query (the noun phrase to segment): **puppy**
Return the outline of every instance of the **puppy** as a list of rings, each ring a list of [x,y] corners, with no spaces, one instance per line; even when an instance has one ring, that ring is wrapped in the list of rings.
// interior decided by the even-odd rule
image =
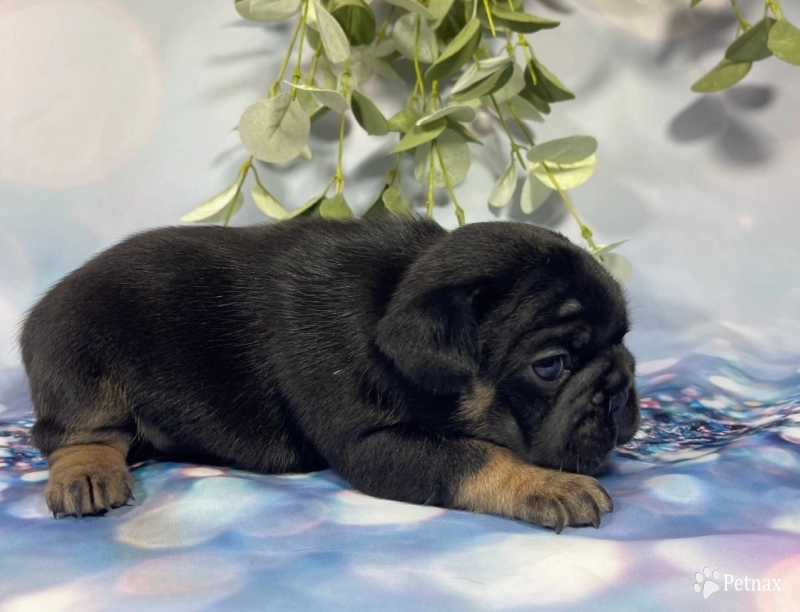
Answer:
[[[55,285],[28,315],[20,339],[36,417],[31,440],[49,458],[50,474],[45,500],[55,516],[97,513],[127,503],[133,488],[125,460],[152,454],[269,473],[304,472],[332,468],[359,490],[377,497],[507,516],[559,531],[566,526],[599,525],[601,514],[613,510],[609,496],[590,474],[600,472],[615,446],[632,439],[640,418],[634,384],[634,358],[622,343],[629,323],[622,289],[589,254],[554,232],[523,223],[475,223],[449,233],[431,221],[387,218],[370,221],[297,220],[252,228],[190,227],[160,229],[137,235],[105,251]]]

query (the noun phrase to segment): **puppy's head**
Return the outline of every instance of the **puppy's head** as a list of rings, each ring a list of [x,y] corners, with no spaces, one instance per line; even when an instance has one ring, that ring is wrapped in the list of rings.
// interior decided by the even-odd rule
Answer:
[[[453,424],[467,434],[503,445],[534,465],[593,474],[601,470],[614,447],[630,440],[638,429],[639,413],[634,383],[635,361],[623,342],[629,324],[626,302],[620,286],[588,253],[554,232],[526,224],[497,222],[470,225],[451,233],[415,261],[395,292],[377,330],[377,345],[406,377],[431,394],[460,396],[458,413]]]

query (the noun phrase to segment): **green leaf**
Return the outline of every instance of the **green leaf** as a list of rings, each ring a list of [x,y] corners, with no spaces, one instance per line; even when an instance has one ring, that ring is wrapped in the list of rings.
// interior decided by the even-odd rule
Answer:
[[[451,94],[466,90],[507,67],[512,65],[512,60],[507,57],[498,57],[476,62],[467,69],[459,78],[453,86],[451,90]]]
[[[691,90],[697,93],[708,93],[720,91],[728,88],[734,85],[743,79],[749,71],[752,65],[751,62],[733,62],[727,59],[724,59],[708,73],[691,86]]]
[[[475,119],[476,113],[474,107],[463,105],[449,105],[419,119],[415,124],[419,126],[434,122],[441,118],[448,116],[452,117],[456,121],[469,123]]]
[[[559,187],[563,190],[568,190],[579,186],[586,182],[592,175],[596,166],[596,158],[594,154],[588,157],[575,163],[536,162],[530,164],[532,171],[538,180],[551,189],[556,189]],[[552,172],[552,179],[550,175]]]
[[[286,218],[288,213],[272,194],[271,194],[257,181],[250,194],[257,207],[267,216],[279,220]]]
[[[446,117],[447,127],[462,136],[466,141],[481,145],[484,143],[459,122],[455,121],[452,117]]]
[[[518,94],[522,98],[542,114],[549,114],[551,110],[549,103],[545,101],[538,96],[534,94],[527,89],[525,89]]]
[[[387,57],[397,52],[393,39],[387,37],[381,40],[370,48],[369,52],[373,57],[383,58]]]
[[[380,136],[387,134],[389,131],[389,125],[386,119],[374,103],[361,92],[355,88],[352,93],[351,101],[354,115],[358,123],[368,134]]]
[[[799,29],[784,19],[776,21],[770,30],[768,40],[769,49],[773,52],[776,57],[788,63],[795,65],[800,65],[800,29]]]
[[[492,94],[496,104],[500,105],[518,95],[525,87],[524,75],[522,70],[518,65],[514,64],[512,74],[507,83],[498,90]],[[490,99],[487,106],[493,107]]]
[[[703,0],[691,0],[691,7],[693,8],[700,4]]]
[[[331,13],[344,30],[352,46],[371,44],[375,40],[376,22],[374,14],[369,6],[362,0],[339,0]]]
[[[337,194],[329,198],[324,199],[320,204],[319,211],[320,216],[327,219],[349,219],[353,218],[353,213],[347,204],[343,195],[341,194]]]
[[[591,250],[591,254],[599,259],[602,256],[607,253],[609,253],[618,247],[628,242],[627,238],[626,240],[619,241],[611,243],[604,245],[597,245]]]
[[[299,10],[303,0],[236,0],[235,7],[238,13],[245,18],[250,20],[262,22],[277,22],[285,20],[296,14]]]
[[[395,23],[391,35],[397,51],[406,58],[413,60],[417,37],[417,25],[419,22],[419,43],[417,52],[419,61],[425,63],[432,63],[434,58],[435,34],[427,21],[413,13],[409,13],[399,18]]]
[[[319,209],[320,205],[325,198],[324,194],[311,199],[302,206],[289,212],[285,219],[286,220],[303,217],[315,217],[320,216]]]
[[[551,103],[572,100],[575,96],[561,81],[539,62],[531,59],[525,72],[525,76],[526,86],[530,92],[546,102]],[[536,78],[536,82],[534,84],[531,74],[532,70]]]
[[[557,27],[560,23],[523,12],[511,11],[508,7],[498,6],[492,7],[492,13],[498,22],[515,32],[526,33],[532,33],[544,29],[549,29]]]
[[[432,14],[436,25],[445,19],[454,3],[454,0],[430,0],[428,8]]]
[[[209,222],[234,202],[240,192],[241,184],[237,181],[218,194],[211,198],[194,210],[180,218],[180,222]]]
[[[623,256],[616,253],[607,253],[600,258],[600,262],[603,266],[611,275],[616,281],[622,285],[626,285],[629,281],[632,275],[632,264]]]
[[[292,87],[296,89],[308,92],[322,105],[332,109],[337,112],[346,112],[350,107],[345,97],[337,91],[315,87],[298,83],[297,84],[287,83]]]
[[[310,131],[310,119],[297,100],[292,101],[289,93],[282,93],[275,97],[259,101],[247,108],[240,119],[238,131],[242,142],[248,152],[261,161],[272,163],[278,163],[288,161],[298,156],[307,144]]]
[[[523,184],[520,201],[521,210],[526,214],[531,214],[545,202],[552,192],[548,186],[539,181],[534,172],[529,172]]]
[[[739,62],[756,61],[762,60],[769,57],[773,54],[768,45],[768,38],[770,30],[775,20],[768,17],[767,16],[737,38],[726,50],[725,57],[730,60]]]
[[[515,113],[520,119],[533,121],[541,123],[544,120],[539,111],[524,98],[521,96],[516,96],[507,102],[499,105],[501,114],[505,119],[515,118]],[[513,107],[513,113],[510,107]]]
[[[422,184],[427,184],[431,169],[431,157],[433,157],[434,184],[439,187],[444,187],[448,184],[445,179],[445,170],[451,186],[459,184],[466,178],[471,162],[470,150],[466,141],[459,135],[451,130],[446,130],[433,143],[429,142],[422,144],[415,149],[414,162],[414,174],[417,181]]]
[[[316,0],[314,0],[314,4],[320,36],[325,54],[332,63],[337,64],[345,62],[350,56],[350,45],[347,36],[337,20]]]
[[[478,47],[481,39],[481,22],[476,18],[471,18],[456,37],[452,39],[438,58],[426,72],[426,77],[431,80],[440,80],[453,74],[463,67],[470,59]]]
[[[409,14],[415,14],[427,20],[431,20],[436,19],[434,15],[428,8],[413,0],[386,0],[386,2],[409,11]]]
[[[388,120],[389,130],[394,132],[405,133],[412,129],[415,125],[420,116],[419,114],[413,106],[407,106]]]
[[[530,149],[526,155],[529,162],[549,161],[564,164],[579,162],[594,154],[597,149],[597,140],[590,136],[572,136],[542,143]]]
[[[441,119],[432,123],[421,126],[415,126],[406,132],[398,144],[392,149],[391,153],[397,153],[415,148],[436,138],[443,133],[447,125],[446,119]]]
[[[496,207],[501,207],[506,205],[512,198],[516,189],[518,174],[514,159],[512,159],[510,164],[504,172],[500,176],[493,187],[488,200],[489,205]]]
[[[494,72],[486,78],[456,93],[451,91],[451,99],[455,101],[463,101],[490,95],[499,90],[510,80],[513,74],[514,68],[513,64],[509,63],[503,68]]]
[[[306,145],[299,155],[299,157],[307,161],[311,160],[313,157],[312,151],[308,145]]]
[[[382,201],[387,211],[398,216],[412,217],[416,214],[410,203],[408,202],[400,188],[396,186],[392,186],[385,190],[382,195]]]

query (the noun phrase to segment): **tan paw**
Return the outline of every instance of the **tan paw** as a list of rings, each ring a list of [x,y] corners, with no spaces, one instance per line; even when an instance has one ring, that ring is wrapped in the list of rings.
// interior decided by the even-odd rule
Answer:
[[[125,504],[132,496],[133,482],[128,470],[123,452],[116,447],[104,444],[87,444],[64,447],[53,452],[49,458],[50,467],[49,480],[45,494],[47,504],[56,519],[59,514],[82,516],[86,514],[97,514]]]
[[[486,465],[478,472],[461,483],[456,498],[457,505],[468,510],[520,519],[544,527],[552,528],[559,534],[565,526],[590,526],[599,527],[602,514],[613,511],[612,501],[598,481],[588,476],[557,471],[526,464],[508,451],[499,448],[491,451]]]

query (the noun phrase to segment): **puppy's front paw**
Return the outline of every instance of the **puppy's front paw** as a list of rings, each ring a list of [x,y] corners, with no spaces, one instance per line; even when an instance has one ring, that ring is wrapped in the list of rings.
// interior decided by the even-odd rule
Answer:
[[[613,511],[612,501],[601,485],[592,477],[581,475],[534,468],[537,473],[529,475],[529,479],[521,488],[520,495],[529,495],[527,500],[522,500],[529,510],[522,512],[520,518],[541,526],[553,528],[559,534],[565,526],[585,526],[590,525],[599,528],[601,514]]]
[[[56,519],[58,514],[82,516],[86,514],[97,514],[125,504],[132,496],[133,482],[128,471],[124,454],[116,448],[105,444],[85,444],[65,447],[57,450],[49,456],[50,468],[49,480],[45,494],[47,504]]]
[[[523,462],[507,451],[499,449],[492,451],[485,466],[462,483],[456,497],[456,504],[460,507],[477,512],[500,515],[524,520],[540,526],[552,528],[559,534],[566,525],[574,527],[592,525],[599,528],[601,514],[613,511],[612,501],[601,485],[593,478],[588,476],[562,472],[530,465]]]

